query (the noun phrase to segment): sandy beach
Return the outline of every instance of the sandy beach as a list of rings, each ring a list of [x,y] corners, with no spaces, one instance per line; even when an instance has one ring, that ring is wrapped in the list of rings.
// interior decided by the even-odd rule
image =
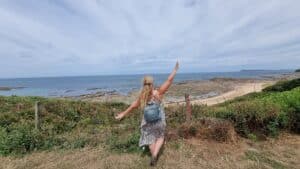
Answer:
[[[253,92],[259,92],[264,88],[277,82],[283,80],[295,79],[300,77],[300,73],[292,73],[290,74],[283,74],[275,76],[267,76],[260,78],[213,78],[209,80],[197,80],[183,81],[172,85],[164,98],[164,102],[166,106],[178,105],[179,104],[185,104],[185,99],[184,97],[187,92],[190,96],[191,104],[201,104],[212,105],[216,104]],[[90,94],[72,97],[67,97],[67,99],[71,99],[94,102],[123,102],[129,104],[137,98],[139,91],[135,90],[126,95],[122,95],[116,92],[99,92],[94,94]]]
[[[255,92],[259,92],[265,87],[275,83],[275,81],[264,81],[266,82],[261,82],[245,83],[241,83],[234,86],[234,89],[217,96],[203,99],[196,99],[191,101],[191,104],[199,104],[208,105],[208,106],[224,102],[249,93]],[[180,102],[174,103],[168,103],[165,105],[169,106],[172,105],[185,104],[184,100]]]

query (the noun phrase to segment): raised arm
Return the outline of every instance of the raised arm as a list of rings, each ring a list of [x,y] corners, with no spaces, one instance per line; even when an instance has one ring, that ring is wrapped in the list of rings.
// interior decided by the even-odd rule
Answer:
[[[133,110],[134,109],[139,107],[140,103],[140,99],[139,98],[131,104],[126,110],[117,114],[117,116],[115,116],[115,119],[120,120],[127,114]]]
[[[171,85],[178,69],[179,68],[179,64],[178,61],[177,61],[175,66],[172,72],[169,76],[167,80],[162,84],[158,90],[159,94],[162,95],[166,92]]]

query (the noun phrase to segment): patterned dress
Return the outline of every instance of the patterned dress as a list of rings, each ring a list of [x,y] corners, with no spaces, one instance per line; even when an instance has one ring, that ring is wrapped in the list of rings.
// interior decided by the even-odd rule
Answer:
[[[153,100],[153,99],[149,102],[154,102],[154,104],[159,104],[160,106],[160,112],[161,120],[158,121],[153,123],[147,123],[144,118],[144,116],[142,116],[142,120],[140,128],[141,132],[141,136],[139,142],[139,146],[141,147],[147,145],[153,144],[158,138],[164,137],[165,133],[166,124],[164,108],[163,104],[161,101]]]

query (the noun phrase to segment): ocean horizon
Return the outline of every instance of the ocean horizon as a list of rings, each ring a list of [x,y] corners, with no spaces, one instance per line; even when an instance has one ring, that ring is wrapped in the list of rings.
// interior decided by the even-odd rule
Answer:
[[[0,78],[0,87],[5,88],[5,89],[0,90],[0,95],[7,96],[15,95],[20,96],[31,96],[54,97],[59,97],[78,96],[88,94],[93,94],[99,92],[114,92],[125,95],[132,91],[141,88],[141,79],[145,74],[133,74],[131,75],[103,75],[81,76],[73,76],[51,77],[43,77],[21,78]],[[207,80],[220,77],[231,78],[262,78],[270,76],[274,76],[287,73],[292,73],[294,70],[240,70],[242,71],[230,72],[210,72],[188,73],[178,73],[174,80],[175,83],[192,80]],[[155,86],[158,86],[166,80],[169,74],[165,73],[155,73],[151,74],[149,73],[146,75],[152,75],[155,80]]]

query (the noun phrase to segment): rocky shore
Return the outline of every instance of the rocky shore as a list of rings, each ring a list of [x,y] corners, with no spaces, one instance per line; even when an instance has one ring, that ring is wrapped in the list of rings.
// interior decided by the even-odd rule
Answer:
[[[192,80],[175,83],[171,86],[169,90],[166,94],[164,100],[165,104],[171,104],[180,103],[184,102],[184,96],[187,92],[190,96],[192,103],[197,103],[206,104],[205,100],[209,99],[208,100],[207,104],[212,104],[221,102],[223,100],[229,99],[252,92],[257,92],[268,86],[273,84],[281,80],[287,80],[291,79],[300,78],[300,73],[293,73],[289,74],[285,74],[273,76],[266,76],[259,78],[254,79],[252,78],[224,78],[220,77],[207,80]],[[110,91],[98,91],[93,94],[88,94],[77,96],[65,97],[63,98],[78,100],[96,102],[123,102],[129,104],[137,98],[140,90],[134,90],[127,94],[121,94],[114,90]],[[212,99],[215,98],[216,100]]]
[[[184,96],[186,93],[189,94],[192,101],[194,100],[205,99],[219,96],[230,91],[235,90],[239,86],[246,84],[253,84],[253,85],[257,84],[266,83],[273,84],[273,81],[269,80],[251,79],[243,79],[221,78],[216,78],[209,80],[187,81],[173,84],[168,91],[165,96],[164,101],[166,104],[173,103],[184,102]],[[68,97],[64,97],[64,98],[77,100],[97,102],[123,102],[128,104],[135,100],[138,96],[140,90],[133,90],[129,94],[123,95],[114,90],[110,91],[99,91],[93,94],[88,94],[77,96]]]

